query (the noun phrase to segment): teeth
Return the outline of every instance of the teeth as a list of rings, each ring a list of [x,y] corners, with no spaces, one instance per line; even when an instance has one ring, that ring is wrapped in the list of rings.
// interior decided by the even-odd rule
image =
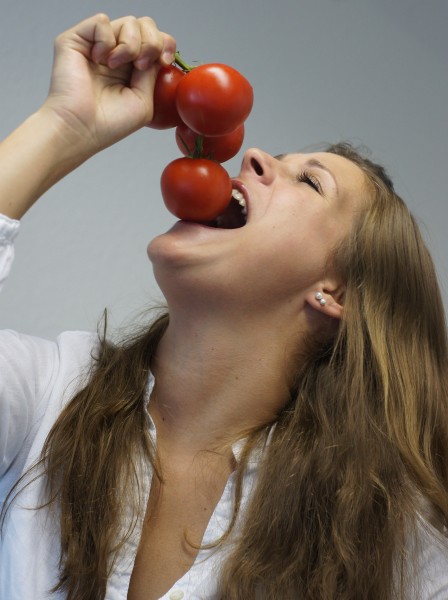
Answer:
[[[241,211],[243,215],[247,215],[247,209],[246,202],[243,195],[239,190],[233,189],[232,190],[232,197],[238,202],[241,207],[242,211]]]

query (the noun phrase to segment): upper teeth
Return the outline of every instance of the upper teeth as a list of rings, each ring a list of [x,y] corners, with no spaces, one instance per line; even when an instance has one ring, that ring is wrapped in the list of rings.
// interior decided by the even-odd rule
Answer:
[[[246,202],[243,195],[240,191],[236,189],[232,189],[232,197],[238,202],[241,207],[242,211],[242,214],[245,215],[247,214],[247,209]]]

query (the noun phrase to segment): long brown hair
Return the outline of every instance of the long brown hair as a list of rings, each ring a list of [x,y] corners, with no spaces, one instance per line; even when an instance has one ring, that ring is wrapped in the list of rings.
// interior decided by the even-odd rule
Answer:
[[[226,600],[268,599],[333,600],[388,600],[405,597],[406,590],[402,584],[408,561],[408,545],[419,513],[426,515],[441,531],[448,521],[448,365],[444,315],[433,264],[413,218],[395,191],[383,169],[362,156],[346,143],[326,148],[357,163],[367,176],[364,206],[351,233],[330,257],[345,283],[344,315],[336,335],[310,340],[307,355],[299,359],[290,401],[279,415],[260,469],[259,480],[233,551],[221,570],[220,597]],[[58,589],[66,591],[68,600],[103,600],[115,552],[129,532],[120,532],[123,489],[138,489],[139,461],[149,462],[162,479],[148,434],[145,408],[148,367],[169,320],[165,314],[148,330],[122,344],[113,345],[103,340],[88,385],[73,398],[55,423],[42,452],[49,505],[56,501],[60,509],[62,556]],[[246,463],[243,459],[237,467],[237,480],[241,483]],[[134,519],[143,509],[137,496],[134,503]],[[251,444],[265,430],[251,435]],[[238,512],[239,485],[234,512]]]
[[[307,360],[298,367],[295,396],[279,417],[236,551],[225,566],[222,579],[222,597],[228,599],[259,598],[298,598],[305,600],[370,600],[417,597],[417,591],[404,586],[406,572],[413,577],[411,547],[416,548],[416,518],[420,512],[441,531],[448,522],[448,361],[444,312],[433,264],[414,220],[382,168],[357,154],[348,144],[339,144],[326,149],[358,164],[366,174],[367,192],[365,207],[351,233],[331,257],[345,284],[344,315],[335,339],[325,345],[316,340]]]

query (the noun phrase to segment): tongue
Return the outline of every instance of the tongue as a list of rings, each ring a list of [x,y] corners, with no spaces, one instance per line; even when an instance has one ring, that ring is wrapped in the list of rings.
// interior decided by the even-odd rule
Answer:
[[[236,202],[233,198],[223,213],[216,218],[215,222],[217,227],[230,229],[242,227],[245,223],[245,219],[241,212],[241,208],[237,201]]]

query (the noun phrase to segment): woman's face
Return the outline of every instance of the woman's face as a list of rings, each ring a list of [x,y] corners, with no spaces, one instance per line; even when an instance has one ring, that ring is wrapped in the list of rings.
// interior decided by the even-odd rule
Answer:
[[[276,304],[303,302],[304,294],[330,276],[327,271],[328,257],[336,244],[346,236],[366,194],[365,177],[360,168],[347,159],[330,153],[290,154],[274,157],[257,149],[250,149],[244,155],[241,170],[234,183],[244,195],[247,205],[247,223],[242,227],[230,229],[191,223],[179,222],[165,234],[154,239],[148,248],[157,280],[169,303],[177,298],[181,289],[183,301],[193,300],[254,310],[275,309]]]

